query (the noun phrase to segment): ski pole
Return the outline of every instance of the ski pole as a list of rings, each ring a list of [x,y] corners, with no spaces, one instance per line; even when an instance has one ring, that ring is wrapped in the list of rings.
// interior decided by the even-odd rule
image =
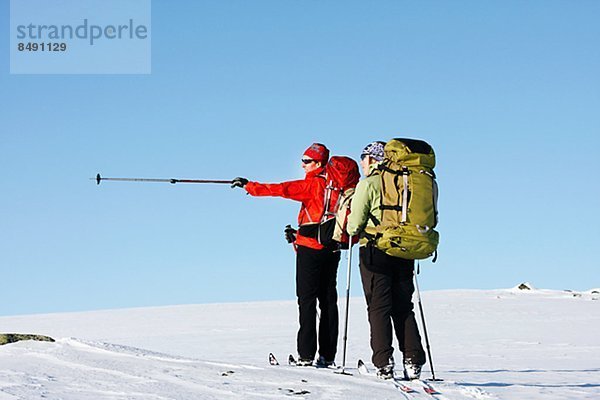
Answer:
[[[343,354],[341,374],[349,375],[351,374],[345,371],[346,361],[347,339],[348,327],[349,311],[350,289],[351,271],[352,249],[352,241],[353,237],[351,235],[349,238],[348,259],[347,278],[346,297],[345,320],[344,326],[343,347]]]
[[[92,180],[96,180],[97,184],[99,185],[101,181],[115,181],[138,182],[150,182],[169,183],[173,184],[180,183],[203,183],[226,184],[231,184],[234,182],[230,180],[208,180],[186,179],[166,179],[144,178],[109,178],[103,177],[99,174],[97,174],[96,178],[89,178]]]
[[[432,375],[432,379],[434,382],[442,379],[436,379],[434,369],[431,353],[429,340],[426,326],[423,308],[420,293],[417,276],[420,268],[415,267],[414,274],[416,290],[418,303],[421,317],[426,344],[426,347],[429,361]],[[417,260],[417,266],[419,265]]]

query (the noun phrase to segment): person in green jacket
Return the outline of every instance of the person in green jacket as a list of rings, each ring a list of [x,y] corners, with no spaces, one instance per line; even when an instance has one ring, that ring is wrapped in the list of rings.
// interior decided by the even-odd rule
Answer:
[[[376,227],[381,219],[381,182],[378,167],[384,157],[385,142],[377,141],[371,143],[364,148],[361,155],[361,165],[365,178],[358,183],[351,205],[351,212],[348,218],[347,231],[350,236],[359,235],[359,255],[361,279],[366,300],[370,327],[370,342],[372,350],[372,362],[377,368],[377,376],[383,379],[390,379],[394,377],[393,336],[394,331],[403,356],[404,378],[418,380],[422,366],[425,362],[425,356],[413,309],[412,297],[414,290],[413,280],[414,268],[414,261],[391,256],[375,247],[370,241],[365,231],[365,227]]]

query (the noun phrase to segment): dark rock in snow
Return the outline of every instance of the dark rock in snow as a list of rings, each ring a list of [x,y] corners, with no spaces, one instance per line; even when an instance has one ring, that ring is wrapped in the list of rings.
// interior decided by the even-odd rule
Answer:
[[[52,342],[56,341],[50,337],[41,335],[29,334],[17,334],[11,333],[9,334],[0,334],[0,345],[3,345],[13,343],[20,341],[28,340],[41,341]]]
[[[517,286],[518,289],[521,290],[532,290],[534,289],[532,285],[528,282],[524,282]]]

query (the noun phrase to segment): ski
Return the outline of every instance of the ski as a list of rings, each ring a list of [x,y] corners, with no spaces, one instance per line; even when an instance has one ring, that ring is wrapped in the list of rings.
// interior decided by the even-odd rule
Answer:
[[[407,381],[417,383],[422,386],[423,391],[427,394],[433,398],[438,399],[446,399],[442,395],[442,393],[436,389],[431,385],[425,381],[418,379]],[[413,394],[417,392],[417,390],[405,384],[403,379],[395,378],[390,380],[396,387],[396,388],[404,393]],[[361,375],[365,375],[375,377],[375,374],[371,373],[366,366],[362,360],[358,360],[358,370]]]
[[[388,380],[381,380],[382,383],[389,381],[407,400],[418,398],[417,392],[421,391],[413,387],[409,386],[408,382],[420,385],[424,393],[430,396],[434,399],[443,400],[448,400],[440,392],[427,382],[417,379],[406,382],[402,379],[396,377]],[[371,372],[362,360],[358,360],[357,368],[360,375],[368,376],[376,379],[375,373]],[[269,353],[268,361],[270,365],[276,366],[281,365],[273,353]],[[296,367],[298,366],[298,362],[294,356],[291,353],[288,357],[288,365]],[[316,367],[314,364],[312,367]]]
[[[412,398],[412,396],[406,394],[416,393],[416,390],[403,383],[397,378],[389,379],[389,381],[394,384],[394,386],[404,394],[406,398]],[[373,377],[377,377],[369,371],[367,367],[362,360],[359,360],[357,367],[360,374]],[[381,380],[384,382],[386,380]]]
[[[297,366],[305,366],[303,365],[299,365],[298,362],[292,354],[291,353],[288,357],[288,365],[296,367]],[[275,356],[273,353],[269,353],[269,364],[275,366],[276,366],[280,365]],[[316,367],[315,365],[311,365],[309,366]]]
[[[430,386],[428,385],[426,386],[424,386],[424,390],[426,393],[431,395],[440,394],[439,392]]]
[[[393,379],[393,383],[395,384],[397,388],[406,393],[414,393],[417,391],[412,388],[398,381],[398,379]]]
[[[417,379],[412,381],[417,382],[422,385],[424,392],[431,396],[435,398],[439,398],[437,396],[442,394],[440,392],[428,383],[419,379]]]
[[[295,358],[291,353],[288,358],[288,363],[290,366],[307,367],[311,367],[319,369],[326,369],[338,371],[341,368],[337,366],[335,364],[324,366],[326,365],[319,365],[318,361],[317,363],[311,362],[310,364],[306,364],[300,363],[298,359],[297,361]]]

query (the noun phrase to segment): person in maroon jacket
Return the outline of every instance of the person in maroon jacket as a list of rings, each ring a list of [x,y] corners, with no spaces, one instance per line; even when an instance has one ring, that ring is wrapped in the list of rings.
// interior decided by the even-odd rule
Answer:
[[[241,177],[233,179],[232,186],[244,188],[251,196],[272,196],[281,197],[302,202],[298,218],[299,227],[298,232],[290,228],[286,229],[286,239],[296,242],[296,292],[299,309],[299,329],[297,337],[298,365],[305,366],[312,365],[317,351],[317,328],[316,324],[317,300],[321,311],[320,316],[318,342],[319,355],[316,366],[326,367],[334,364],[337,347],[339,319],[337,301],[337,271],[341,253],[335,249],[327,248],[320,244],[316,237],[316,229],[324,212],[325,179],[324,170],[329,158],[329,151],[323,144],[314,143],[304,152],[301,162],[306,174],[304,179],[271,184],[254,182]]]

